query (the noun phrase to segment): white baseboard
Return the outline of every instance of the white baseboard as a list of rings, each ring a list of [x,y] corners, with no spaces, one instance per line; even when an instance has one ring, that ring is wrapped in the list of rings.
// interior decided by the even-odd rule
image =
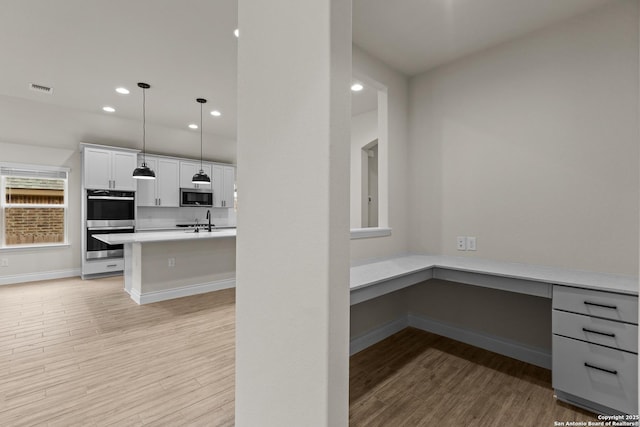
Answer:
[[[440,335],[481,348],[551,370],[552,361],[551,353],[542,349],[530,347],[514,341],[465,329],[413,314],[408,314],[408,325],[422,330]]]
[[[0,285],[6,285],[24,283],[29,282],[64,278],[80,276],[81,274],[81,268],[72,269],[49,271],[31,273],[27,273],[14,275],[0,276]]]
[[[189,296],[216,291],[235,287],[235,279],[228,279],[201,284],[191,285],[183,287],[160,291],[149,292],[141,294],[134,289],[131,290],[130,295],[133,300],[139,304],[145,304]]]
[[[406,316],[404,316],[357,337],[350,340],[350,355],[354,354],[404,329],[408,326],[408,320]]]

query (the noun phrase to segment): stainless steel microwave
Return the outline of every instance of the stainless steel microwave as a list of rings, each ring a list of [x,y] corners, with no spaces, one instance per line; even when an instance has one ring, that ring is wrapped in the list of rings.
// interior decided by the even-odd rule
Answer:
[[[213,204],[213,194],[211,189],[200,189],[180,188],[180,206],[196,206],[211,207]]]

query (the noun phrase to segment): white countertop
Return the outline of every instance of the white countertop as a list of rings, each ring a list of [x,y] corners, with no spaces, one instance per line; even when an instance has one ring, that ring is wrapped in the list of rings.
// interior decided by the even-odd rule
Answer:
[[[166,231],[182,231],[193,230],[195,227],[179,227],[174,225],[174,226],[150,227],[136,227],[136,232],[145,232]],[[212,226],[212,230],[229,229],[236,229],[236,226]],[[206,228],[206,222],[204,226],[198,226],[201,231]]]
[[[197,233],[190,231],[183,230],[175,231],[151,231],[136,233],[100,234],[92,236],[105,243],[110,244],[146,243],[155,242],[174,241],[187,240],[204,239],[227,238],[236,236],[236,229],[217,229],[210,232],[203,230]]]
[[[436,268],[518,279],[523,279],[542,283],[571,286],[636,295],[639,294],[638,277],[566,269],[554,267],[495,261],[463,257],[420,255],[415,254],[377,260],[352,266],[350,270],[350,287],[352,291],[423,270]],[[137,233],[102,234],[93,237],[108,244],[122,244],[187,240],[236,237],[236,229],[218,229],[211,232],[203,231],[196,233],[192,231],[149,231]]]
[[[433,268],[438,268],[519,279],[523,279],[545,283],[571,286],[638,295],[638,277],[564,269],[562,268],[485,260],[461,257],[420,255],[407,255],[399,257],[393,257],[351,267],[350,289],[353,290],[373,285],[396,277],[400,277],[418,271]]]

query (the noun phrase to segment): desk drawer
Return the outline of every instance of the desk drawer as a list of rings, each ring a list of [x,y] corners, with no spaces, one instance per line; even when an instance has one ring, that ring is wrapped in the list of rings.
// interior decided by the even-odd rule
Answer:
[[[637,324],[638,322],[638,298],[634,296],[585,289],[554,285],[553,294],[553,308],[583,314]]]
[[[638,414],[638,386],[637,382],[638,366],[637,355],[601,346],[554,335],[553,340],[553,388],[557,389],[627,414]]]
[[[573,338],[637,353],[638,351],[638,327],[635,325],[577,314],[553,310],[552,317],[552,327],[553,333]]]

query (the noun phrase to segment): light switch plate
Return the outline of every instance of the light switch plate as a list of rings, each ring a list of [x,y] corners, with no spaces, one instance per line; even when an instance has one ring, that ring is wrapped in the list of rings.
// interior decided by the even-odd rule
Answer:
[[[173,258],[168,258],[168,267],[175,267],[175,260],[176,262],[175,258],[171,257]]]
[[[9,265],[8,259],[6,258],[4,258],[0,260],[0,266],[3,267],[8,267]]]
[[[476,237],[474,236],[467,236],[466,241],[466,246],[468,251],[476,251]]]
[[[467,250],[466,241],[466,237],[462,236],[458,236],[456,240],[456,244],[457,250],[463,251]]]

